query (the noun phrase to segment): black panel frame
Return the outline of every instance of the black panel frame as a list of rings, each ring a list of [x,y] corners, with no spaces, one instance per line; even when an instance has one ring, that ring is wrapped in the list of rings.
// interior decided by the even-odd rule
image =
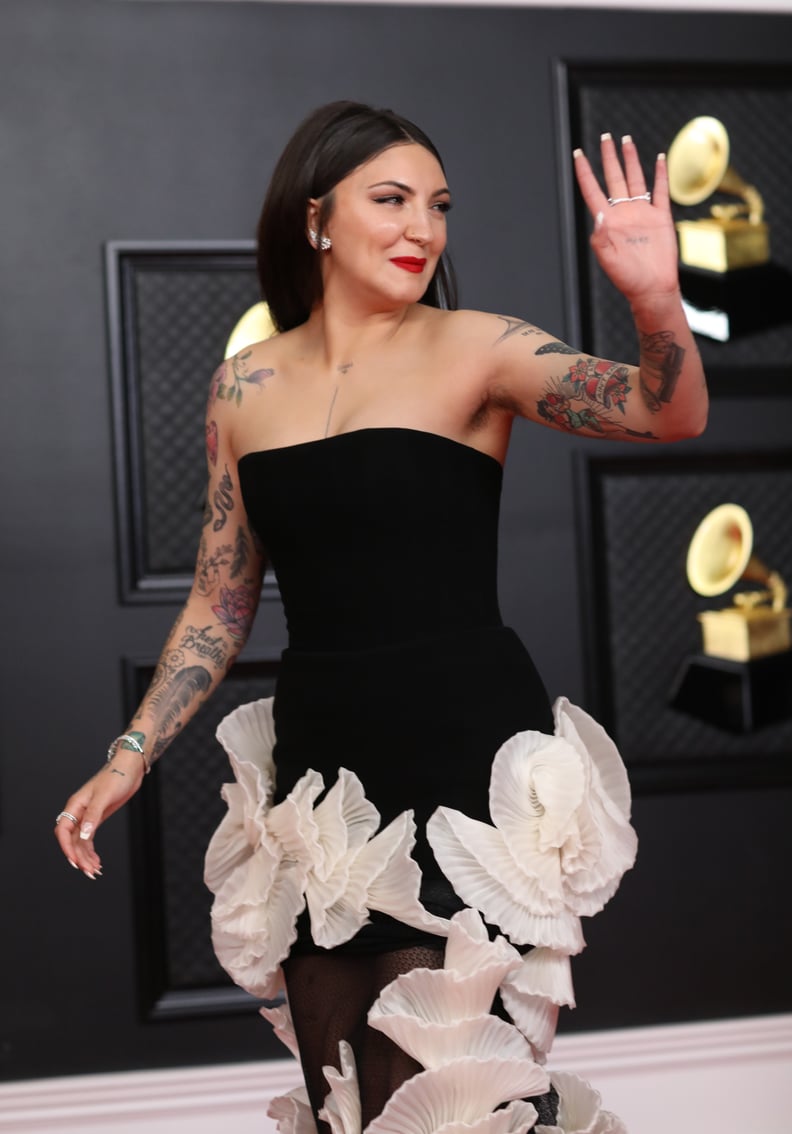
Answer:
[[[210,896],[201,877],[191,874],[170,886],[166,868],[169,851],[180,850],[179,835],[170,833],[163,815],[163,799],[167,790],[176,791],[185,768],[179,768],[181,740],[204,745],[218,769],[217,782],[204,786],[201,814],[214,810],[213,828],[227,811],[219,796],[221,785],[234,779],[221,745],[213,738],[216,725],[225,713],[215,695],[208,706],[203,706],[184,733],[173,741],[163,759],[154,765],[141,790],[130,802],[128,810],[132,871],[132,887],[138,963],[138,1000],[141,1019],[149,1024],[187,1018],[255,1013],[262,1003],[235,985],[219,967],[198,985],[180,982],[177,974],[180,960],[178,947],[169,939],[168,922],[187,906],[193,905],[209,950],[209,920]],[[266,697],[274,691],[281,651],[260,652],[237,661],[221,686],[225,693],[244,682],[255,684]],[[152,677],[156,663],[150,658],[123,658],[124,697],[128,715],[139,702]],[[189,831],[190,858],[203,857],[206,847],[206,832]],[[235,703],[249,699],[243,696],[234,698]]]
[[[707,738],[708,752],[691,742],[689,750],[672,758],[653,749],[637,752],[624,743],[617,706],[616,685],[626,674],[615,664],[611,642],[615,616],[610,604],[612,591],[608,562],[608,528],[615,516],[608,513],[605,497],[607,486],[625,477],[654,478],[657,485],[670,476],[686,478],[691,490],[702,476],[728,476],[732,481],[751,472],[769,476],[792,473],[792,451],[753,451],[641,457],[575,456],[576,497],[581,616],[583,634],[587,707],[620,746],[636,794],[722,789],[742,789],[792,784],[792,743],[783,751],[767,751],[763,741],[770,733],[764,728],[741,742],[747,750],[736,756],[724,732],[721,752],[713,750],[712,734]],[[681,491],[677,498],[678,532],[661,531],[662,540],[675,539],[674,562],[679,571],[679,588],[691,597],[688,613],[669,609],[666,620],[684,619],[691,643],[697,643],[696,610],[717,607],[718,599],[699,599],[689,588],[683,573],[688,540],[704,513],[694,513]],[[658,712],[667,710],[672,674],[657,672],[646,674]],[[656,600],[649,577],[636,578],[629,596],[639,613]],[[634,524],[645,527],[654,523],[653,515],[639,514]],[[792,516],[778,516],[778,523],[786,522],[786,541],[792,536]],[[790,565],[773,562],[772,566],[789,576]],[[690,722],[690,738],[697,736],[697,721]],[[758,555],[762,556],[761,533],[756,533]],[[682,649],[678,656],[679,668],[687,658]],[[715,493],[712,506],[724,500]],[[728,593],[720,605],[728,605]]]
[[[119,583],[119,599],[124,604],[151,604],[185,602],[192,584],[193,562],[186,562],[173,572],[153,570],[146,560],[146,473],[143,450],[143,409],[141,393],[140,327],[135,282],[142,272],[186,272],[199,274],[233,271],[256,277],[255,243],[251,241],[109,241],[105,247],[106,311],[110,369]],[[273,573],[267,572],[262,590],[262,599],[277,600],[279,596]],[[206,358],[206,370],[196,377],[208,389],[210,370],[220,359]],[[232,327],[218,326],[215,337],[221,351]],[[196,375],[185,375],[185,380],[195,381]]]
[[[575,147],[584,145],[596,171],[599,166],[598,146],[583,144],[582,103],[594,90],[613,91],[614,107],[623,101],[621,91],[627,85],[636,85],[653,92],[657,98],[682,86],[700,90],[707,108],[697,112],[718,115],[718,86],[750,92],[760,101],[764,92],[792,91],[792,72],[787,65],[762,63],[708,63],[703,61],[675,63],[571,60],[555,60],[555,99],[557,124],[565,298],[568,341],[607,357],[611,356],[593,314],[593,274],[600,272],[588,245],[592,222],[576,185],[571,154]],[[729,343],[717,344],[717,360],[705,359],[711,397],[792,396],[792,317],[784,326],[783,342],[771,364],[760,367],[735,362]],[[792,178],[792,121],[774,123],[779,143],[766,156],[767,162],[791,161],[789,173]],[[707,213],[709,200],[695,210],[672,207],[677,219]],[[780,269],[792,279],[792,249],[787,249],[780,261]],[[742,174],[762,187],[762,170],[740,169]],[[665,149],[684,121],[669,121],[670,135],[659,144]],[[644,146],[644,169],[651,172],[650,155]],[[617,123],[608,122],[601,128],[613,130]],[[702,347],[712,346],[710,339],[701,338]],[[636,139],[641,149],[641,136],[636,128]],[[771,235],[772,242],[773,216],[769,216]]]

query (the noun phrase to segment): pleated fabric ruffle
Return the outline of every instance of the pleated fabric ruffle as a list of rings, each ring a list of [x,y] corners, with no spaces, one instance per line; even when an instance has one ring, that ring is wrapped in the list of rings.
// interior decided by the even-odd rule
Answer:
[[[329,949],[353,938],[375,909],[418,929],[447,938],[444,969],[414,969],[385,987],[369,1013],[369,1024],[385,1033],[425,1068],[398,1089],[364,1134],[594,1134],[621,1134],[624,1125],[600,1106],[598,1094],[581,1079],[542,1068],[554,1038],[559,1006],[575,1006],[569,957],[584,948],[580,918],[598,912],[616,891],[622,875],[634,862],[637,843],[630,821],[630,790],[625,770],[611,738],[583,711],[561,698],[554,705],[555,735],[526,730],[510,738],[494,756],[489,795],[491,825],[439,806],[427,825],[427,836],[440,868],[468,908],[449,920],[430,914],[419,901],[421,873],[411,854],[416,839],[413,812],[405,811],[384,828],[357,775],[343,768],[329,788],[318,773],[308,769],[282,803],[272,806],[274,783],[272,699],[241,706],[222,721],[217,734],[229,757],[236,780],[222,789],[228,810],[207,850],[205,880],[213,894],[212,935],[217,957],[236,983],[257,997],[272,999],[282,990],[281,964],[296,939],[296,920],[307,905],[314,942]],[[356,1072],[351,1047],[340,1044],[338,1068],[326,1068],[329,1090],[323,1116],[335,1134],[362,1134]],[[315,1124],[303,1088],[271,1104],[282,1134],[315,1134]],[[556,1127],[536,1126],[537,1112],[527,1098],[548,1092],[551,1081],[560,1098]],[[287,1009],[262,1009],[282,1039],[296,1053]],[[496,992],[512,1022],[490,1014]],[[502,931],[491,941],[484,922]],[[514,946],[534,946],[523,956]]]

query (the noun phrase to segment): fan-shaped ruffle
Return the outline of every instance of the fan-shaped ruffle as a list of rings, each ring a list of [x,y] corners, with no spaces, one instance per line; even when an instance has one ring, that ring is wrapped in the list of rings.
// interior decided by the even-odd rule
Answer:
[[[221,964],[241,987],[261,998],[273,997],[279,989],[279,967],[296,938],[296,920],[308,903],[313,939],[328,949],[350,939],[369,919],[369,909],[377,909],[416,928],[445,937],[448,920],[431,915],[419,902],[420,870],[411,856],[416,834],[411,812],[404,812],[379,833],[380,814],[366,798],[358,777],[342,767],[336,782],[317,805],[325,785],[321,775],[309,769],[282,803],[271,805],[274,784],[272,698],[239,707],[222,722],[217,735],[228,753],[237,782],[222,789],[229,810],[208,846],[204,881],[215,896],[212,911],[213,946]]]
[[[621,1120],[611,1112],[601,1109],[601,1099],[599,1094],[588,1082],[573,1074],[565,1072],[551,1072],[550,1079],[559,1096],[557,1120],[555,1126],[539,1125],[535,1126],[535,1134],[627,1134],[626,1128]]]
[[[599,1095],[582,1080],[560,1073],[551,1079],[561,1098],[556,1127],[534,1126],[538,1113],[527,1099],[547,1093],[550,1081],[542,1065],[552,1043],[560,1005],[574,1005],[569,957],[584,946],[579,917],[596,912],[609,898],[636,855],[627,776],[610,738],[587,715],[562,699],[555,706],[556,735],[525,732],[510,738],[494,757],[490,788],[491,826],[440,806],[426,828],[439,865],[468,907],[449,921],[429,914],[419,902],[421,873],[411,854],[416,837],[412,813],[407,810],[380,831],[380,817],[355,774],[343,768],[327,792],[322,776],[309,768],[283,802],[272,806],[274,786],[272,701],[240,706],[217,729],[237,779],[222,789],[228,810],[207,851],[205,880],[215,896],[212,912],[213,941],[218,958],[237,983],[259,997],[272,997],[281,987],[280,966],[296,937],[296,920],[307,904],[315,943],[330,949],[353,937],[376,909],[418,929],[447,937],[443,969],[412,969],[383,989],[368,1020],[425,1068],[400,1086],[364,1134],[548,1134],[624,1134],[620,1120],[600,1108]],[[340,1069],[325,1068],[329,1089],[322,1115],[334,1134],[361,1134],[360,1101],[352,1049],[341,1042]],[[315,1134],[307,1094],[301,1089],[271,1103],[282,1134]],[[287,1008],[261,1010],[293,1053],[297,1050]],[[536,946],[523,957],[503,935],[491,940],[482,919],[501,928],[515,943]],[[512,1022],[491,1013],[497,993]]]
[[[506,741],[494,758],[490,787],[491,826],[440,806],[427,824],[428,837],[440,867],[464,902],[480,910],[488,922],[498,925],[516,944],[532,944],[568,954],[578,953],[584,944],[579,918],[597,913],[614,893],[624,872],[634,864],[637,840],[630,822],[630,788],[618,753],[610,738],[591,718],[562,698],[554,706],[556,729],[554,737],[535,731],[520,732]]]

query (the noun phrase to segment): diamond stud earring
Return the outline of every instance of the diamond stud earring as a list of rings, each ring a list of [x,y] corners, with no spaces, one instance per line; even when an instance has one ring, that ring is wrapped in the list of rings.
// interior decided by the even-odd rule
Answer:
[[[332,247],[332,242],[330,238],[324,235],[318,241],[318,232],[314,229],[309,229],[309,237],[311,242],[316,249],[318,243],[318,247],[323,251],[327,251]]]

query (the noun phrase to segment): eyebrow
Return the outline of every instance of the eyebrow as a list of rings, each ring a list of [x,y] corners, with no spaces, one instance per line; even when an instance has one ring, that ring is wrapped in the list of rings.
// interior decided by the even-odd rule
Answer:
[[[415,194],[415,190],[411,187],[395,180],[386,180],[381,182],[370,185],[367,189],[373,189],[388,186],[396,188],[413,195]],[[450,191],[447,187],[443,187],[434,191],[431,196],[435,197],[441,195],[446,195],[450,196]]]

